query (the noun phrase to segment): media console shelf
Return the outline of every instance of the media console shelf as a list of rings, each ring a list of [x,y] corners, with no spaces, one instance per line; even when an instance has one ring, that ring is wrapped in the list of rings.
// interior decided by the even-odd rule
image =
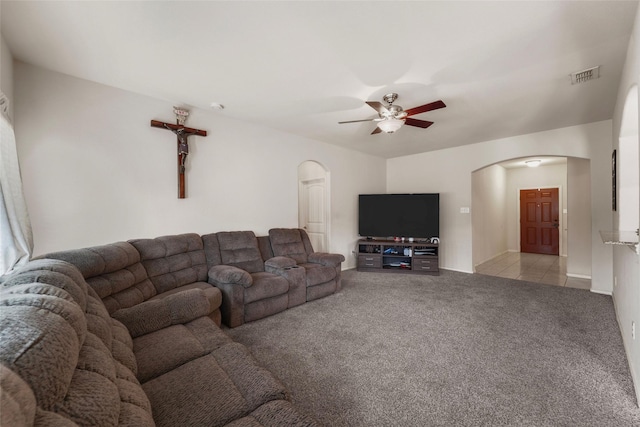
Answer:
[[[394,272],[416,274],[426,274],[439,275],[438,256],[439,245],[423,242],[400,242],[392,240],[358,240],[358,254],[357,271],[385,272]]]

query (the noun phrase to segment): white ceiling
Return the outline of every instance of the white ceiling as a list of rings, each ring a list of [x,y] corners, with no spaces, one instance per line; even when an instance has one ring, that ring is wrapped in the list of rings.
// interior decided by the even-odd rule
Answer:
[[[66,74],[166,100],[181,106],[208,108],[215,101],[227,108],[215,113],[388,158],[602,120],[611,118],[638,1],[466,2],[331,1],[305,2],[160,2],[45,2],[1,1],[1,33],[16,59]],[[413,117],[436,122],[428,130],[405,126],[395,133],[370,135],[375,126],[373,122],[342,124],[336,122],[377,117],[375,112],[364,101],[380,101],[388,91],[400,94],[396,103],[407,109],[441,99],[448,107]],[[571,86],[569,73],[600,65],[601,79]]]

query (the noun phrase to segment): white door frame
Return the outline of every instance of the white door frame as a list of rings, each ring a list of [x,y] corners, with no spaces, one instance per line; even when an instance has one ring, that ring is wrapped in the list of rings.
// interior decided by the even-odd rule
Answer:
[[[324,232],[326,248],[325,249],[326,252],[331,252],[331,224],[330,187],[330,172],[319,162],[311,160],[306,161],[301,163],[298,168],[298,225],[300,229],[304,227],[303,209],[307,209],[303,205],[303,194],[305,185],[315,181],[323,181],[324,183],[323,201],[324,211]],[[306,164],[311,164],[309,163],[315,164],[314,168],[319,171],[321,167],[322,173],[311,176],[303,176],[301,173],[301,167]]]

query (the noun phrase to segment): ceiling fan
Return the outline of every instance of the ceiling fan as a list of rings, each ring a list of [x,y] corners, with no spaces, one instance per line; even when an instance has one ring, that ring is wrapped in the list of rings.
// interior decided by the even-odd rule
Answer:
[[[392,133],[396,131],[404,124],[417,127],[424,128],[431,126],[434,122],[416,119],[409,117],[421,113],[446,107],[443,101],[439,100],[431,103],[405,110],[400,105],[393,105],[393,102],[399,97],[395,92],[384,95],[383,100],[389,104],[386,106],[379,102],[368,101],[365,103],[378,112],[379,118],[338,122],[339,124],[372,121],[378,122],[376,129],[370,134],[375,134],[383,132]]]

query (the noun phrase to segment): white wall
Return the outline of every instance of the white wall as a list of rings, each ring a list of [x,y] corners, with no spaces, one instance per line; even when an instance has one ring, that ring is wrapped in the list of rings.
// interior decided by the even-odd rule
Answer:
[[[630,365],[638,399],[640,404],[640,264],[640,257],[627,247],[615,247],[613,253],[613,269],[612,274],[617,280],[617,285],[612,292],[617,316]],[[620,136],[624,105],[629,91],[634,85],[640,85],[640,6],[636,14],[634,30],[631,36],[620,84],[613,119],[613,143],[615,148],[619,148],[618,141]],[[619,212],[615,212],[613,216],[614,220],[613,229],[617,229],[619,222]],[[636,340],[631,339],[631,326],[633,321],[636,326]]]
[[[387,192],[441,192],[441,268],[470,272],[473,268],[472,249],[472,226],[471,215],[460,213],[460,207],[471,206],[472,196],[471,173],[488,165],[514,158],[545,155],[591,159],[591,201],[592,224],[590,236],[592,244],[592,291],[610,293],[612,289],[612,249],[601,243],[599,230],[609,229],[611,225],[610,157],[612,145],[611,140],[611,120],[524,135],[387,160]]]
[[[473,247],[473,261],[474,267],[508,250],[507,237],[507,170],[498,164],[472,172],[472,204],[474,209],[472,217]]]
[[[357,194],[371,192],[385,192],[385,160],[334,146],[226,118],[223,113],[193,109],[186,125],[209,131],[207,137],[190,137],[190,153],[187,163],[187,199],[177,199],[176,138],[170,131],[150,127],[150,119],[175,122],[171,103],[67,76],[16,61],[15,94],[15,124],[25,192],[33,226],[36,255],[52,251],[98,245],[129,239],[187,232],[206,233],[227,230],[251,230],[262,236],[272,227],[298,227],[298,165],[306,160],[315,160],[326,166],[331,174],[332,233],[330,250],[346,255],[345,268],[355,267],[355,258],[351,253],[357,239]]]
[[[13,96],[14,87],[13,78],[13,57],[1,34],[0,36],[0,90],[6,95],[10,102],[9,107],[9,117],[13,119],[13,105],[14,101]]]
[[[591,209],[591,198],[590,161],[585,159],[567,158],[567,205],[568,212],[566,226],[568,230],[567,237],[567,251],[569,255],[566,262],[567,275],[575,277],[586,278],[591,277],[592,243],[590,232],[592,226]],[[602,245],[601,241],[596,245]]]
[[[550,188],[555,187],[559,188],[559,200],[560,214],[567,205],[566,201],[567,185],[567,171],[566,164],[556,164],[558,165],[541,166],[534,168],[525,167],[508,169],[507,174],[506,204],[507,208],[507,239],[508,251],[520,252],[520,222],[519,199],[519,191],[523,189],[540,188]],[[566,233],[564,232],[566,224],[566,218],[561,214],[559,220],[561,232],[559,254],[563,256],[567,256],[566,247]]]

